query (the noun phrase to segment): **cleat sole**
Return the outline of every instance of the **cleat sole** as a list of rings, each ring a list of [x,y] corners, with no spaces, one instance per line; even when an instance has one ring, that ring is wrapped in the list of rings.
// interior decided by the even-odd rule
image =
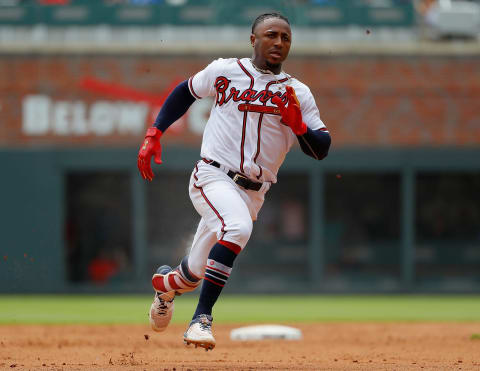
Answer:
[[[214,349],[216,344],[214,342],[213,344],[208,342],[200,341],[194,341],[190,340],[188,341],[184,339],[184,343],[187,345],[194,344],[195,346],[195,348],[200,347],[205,349],[206,351]]]

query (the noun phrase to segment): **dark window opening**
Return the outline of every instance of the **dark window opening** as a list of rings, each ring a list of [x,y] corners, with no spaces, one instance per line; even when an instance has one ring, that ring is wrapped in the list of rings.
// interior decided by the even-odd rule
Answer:
[[[132,203],[130,177],[128,173],[120,172],[69,172],[66,177],[66,224],[65,239],[67,266],[67,276],[69,281],[79,283],[91,282],[101,284],[124,281],[130,278],[132,274]]]

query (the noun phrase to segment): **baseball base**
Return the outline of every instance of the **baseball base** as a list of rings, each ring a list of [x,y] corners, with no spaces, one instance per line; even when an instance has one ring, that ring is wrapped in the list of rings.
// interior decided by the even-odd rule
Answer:
[[[258,340],[274,339],[289,340],[302,340],[302,334],[300,330],[292,327],[284,326],[271,324],[273,325],[262,325],[243,327],[232,330],[230,336],[231,340],[245,341]]]

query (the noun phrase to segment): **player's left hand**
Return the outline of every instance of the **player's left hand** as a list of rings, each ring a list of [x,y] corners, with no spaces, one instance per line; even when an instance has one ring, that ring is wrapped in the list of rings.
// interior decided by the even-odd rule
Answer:
[[[290,86],[286,86],[286,95],[288,104],[287,108],[279,97],[275,95],[272,99],[272,102],[278,106],[280,110],[282,118],[281,121],[289,126],[296,135],[304,135],[307,131],[307,125],[303,122],[300,108],[300,104],[296,96],[294,89]]]
[[[163,133],[155,127],[150,127],[147,131],[143,142],[140,148],[138,155],[137,162],[138,168],[143,178],[152,181],[154,176],[153,172],[151,168],[151,159],[153,155],[155,163],[160,164],[162,163],[161,156],[161,149],[160,138]]]

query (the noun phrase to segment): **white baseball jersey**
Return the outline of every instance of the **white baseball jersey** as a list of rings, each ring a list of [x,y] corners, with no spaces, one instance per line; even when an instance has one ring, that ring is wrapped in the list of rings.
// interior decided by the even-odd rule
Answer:
[[[259,72],[253,65],[249,58],[238,59],[234,58],[226,59],[219,58],[189,79],[189,90],[196,99],[214,95],[215,99],[203,136],[201,157],[216,161],[234,171],[239,172],[258,182],[276,182],[278,170],[296,139],[295,135],[290,128],[280,122],[281,117],[277,106],[272,103],[273,96],[277,95],[286,103],[285,83],[292,86],[300,103],[303,120],[307,126],[314,130],[325,128],[310,89],[303,83],[283,72],[277,75]]]

